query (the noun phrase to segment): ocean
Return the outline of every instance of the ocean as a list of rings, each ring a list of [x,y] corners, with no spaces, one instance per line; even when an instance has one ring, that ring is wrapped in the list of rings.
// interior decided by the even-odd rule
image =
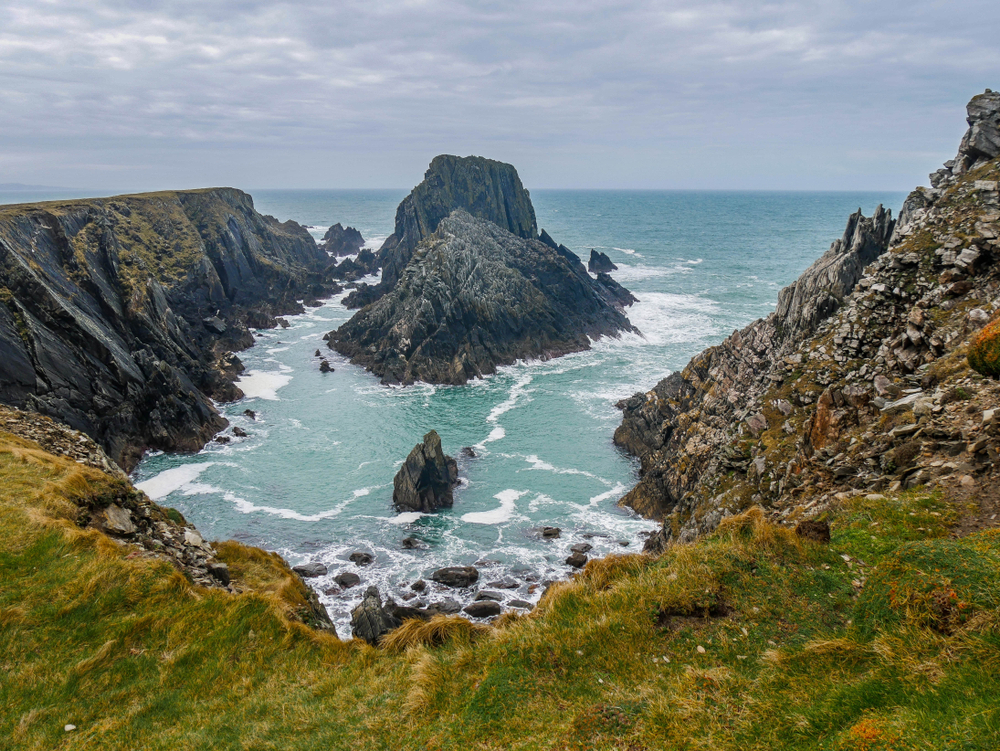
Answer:
[[[321,337],[351,317],[338,296],[289,320],[290,328],[255,332],[256,345],[239,355],[248,369],[240,382],[246,399],[219,409],[249,436],[190,455],[149,454],[134,472],[134,481],[156,501],[179,509],[209,539],[233,539],[279,552],[289,563],[323,562],[330,574],[312,581],[343,636],[349,635],[350,611],[370,583],[398,601],[415,595],[408,585],[445,565],[477,565],[482,586],[509,576],[517,587],[502,590],[504,598],[536,601],[547,583],[572,573],[564,562],[575,542],[593,545],[590,556],[641,550],[643,534],[657,525],[615,505],[637,479],[637,462],[614,447],[611,437],[621,418],[615,402],[650,387],[697,353],[774,308],[777,294],[842,234],[848,215],[860,207],[868,216],[879,202],[898,212],[904,193],[828,193],[540,190],[531,193],[540,226],[587,261],[591,247],[605,252],[620,269],[612,275],[640,299],[627,313],[642,334],[595,341],[591,350],[547,361],[520,362],[466,386],[389,388],[327,348]],[[254,191],[258,211],[305,224],[318,239],[335,222],[355,226],[374,248],[392,231],[395,209],[407,191],[302,191]],[[458,459],[461,479],[453,508],[429,515],[394,513],[391,503],[393,477],[412,447],[432,428],[440,434],[446,451]],[[332,578],[343,570],[359,573],[363,585],[339,592]],[[455,594],[433,588],[410,603],[440,601]],[[356,550],[373,554],[373,564],[359,567],[347,559]],[[563,529],[558,540],[542,540],[537,530],[544,525]],[[316,349],[331,362],[336,372],[321,374]],[[414,550],[401,547],[407,536],[420,541]],[[462,447],[472,447],[476,458],[462,456]],[[256,421],[242,414],[254,409]]]

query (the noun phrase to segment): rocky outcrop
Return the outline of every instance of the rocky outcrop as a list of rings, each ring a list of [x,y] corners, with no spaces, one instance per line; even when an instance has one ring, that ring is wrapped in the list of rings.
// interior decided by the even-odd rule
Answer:
[[[453,489],[458,483],[457,462],[451,457],[444,454],[439,435],[433,430],[424,436],[423,441],[415,446],[394,478],[393,505],[397,511],[415,511],[427,513],[443,508],[450,508],[453,504]]]
[[[354,259],[346,258],[338,264],[329,268],[328,275],[335,279],[350,282],[375,273],[378,268],[378,262],[374,253],[368,249],[362,249]]]
[[[588,262],[588,270],[594,274],[606,274],[619,269],[605,253],[591,249],[590,258]]]
[[[304,228],[257,214],[249,195],[229,188],[11,206],[0,208],[0,401],[55,417],[97,439],[116,463],[130,470],[145,449],[197,450],[226,424],[211,402],[241,397],[231,381],[242,367],[229,352],[253,344],[246,320],[258,325],[274,325],[274,314],[302,311],[296,299],[322,294],[321,271],[328,261]]]
[[[353,255],[361,250],[365,242],[360,232],[352,227],[343,227],[339,222],[328,229],[319,245],[321,250],[334,257],[339,257]]]
[[[986,88],[985,93],[975,96],[967,106],[967,122],[969,127],[960,144],[957,156],[945,163],[943,167],[930,175],[932,189],[942,189],[952,184],[961,176],[983,165],[1000,155],[1000,93]]]
[[[785,357],[802,360],[796,353],[803,339],[839,307],[861,277],[864,267],[885,251],[894,226],[890,213],[879,206],[869,220],[858,212],[850,217],[843,237],[832,244],[830,249],[804,272],[796,282],[781,291],[777,310],[765,319],[760,319],[694,358],[684,370],[671,374],[647,393],[639,393],[617,405],[623,410],[623,422],[615,433],[614,442],[640,458],[640,482],[620,502],[654,518],[663,518],[694,490],[703,476],[743,464],[724,450],[733,428],[746,421],[746,430],[759,432],[768,426],[768,418],[751,407],[757,398],[773,384],[772,375],[784,372]]]
[[[620,309],[623,291],[609,279],[593,281],[578,257],[561,247],[516,235],[497,225],[457,209],[439,224],[436,232],[421,242],[394,291],[360,311],[352,319],[326,337],[330,346],[380,376],[384,383],[410,384],[416,381],[457,384],[495,372],[497,367],[524,358],[546,358],[588,349],[591,339],[635,330]]]
[[[361,603],[352,610],[351,617],[352,632],[355,638],[361,638],[375,647],[383,636],[401,625],[401,620],[390,613],[382,604],[382,600],[377,587],[370,586],[366,591]]]
[[[440,155],[432,160],[423,180],[397,208],[394,231],[378,251],[378,264],[382,269],[381,283],[363,295],[353,293],[344,300],[348,308],[361,307],[393,289],[403,274],[418,244],[437,231],[438,225],[456,209],[463,209],[472,216],[491,222],[522,238],[531,239],[537,236],[536,219],[528,191],[523,186],[513,165],[476,156],[460,157],[449,155]]]
[[[722,518],[758,503],[778,520],[797,521],[820,513],[831,504],[861,493],[877,499],[879,492],[929,485],[968,489],[989,481],[992,463],[1000,457],[1000,425],[992,409],[1000,389],[967,368],[966,344],[1000,306],[1000,152],[986,159],[996,95],[989,91],[970,103],[970,130],[962,142],[959,162],[950,163],[936,188],[919,188],[906,199],[897,224],[879,209],[871,220],[852,215],[844,236],[794,284],[781,293],[777,310],[694,358],[683,371],[670,375],[650,391],[623,401],[624,419],[615,436],[616,442],[641,458],[640,483],[621,500],[644,513],[664,519],[664,529],[647,543],[654,550],[675,539],[688,539],[714,528]]]

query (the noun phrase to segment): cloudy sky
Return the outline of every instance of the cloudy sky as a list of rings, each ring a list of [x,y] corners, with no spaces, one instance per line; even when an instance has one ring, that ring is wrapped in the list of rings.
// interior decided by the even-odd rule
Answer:
[[[144,189],[228,184],[243,187],[411,187],[436,153],[479,154],[515,163],[528,187],[836,189],[910,189],[953,153],[965,128],[964,104],[985,87],[1000,88],[1000,19],[995,0],[734,2],[671,0],[506,0],[303,0],[0,0],[0,181],[102,189]]]

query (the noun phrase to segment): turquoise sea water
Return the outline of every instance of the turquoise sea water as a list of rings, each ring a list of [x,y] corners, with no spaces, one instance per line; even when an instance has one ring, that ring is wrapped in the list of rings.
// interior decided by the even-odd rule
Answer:
[[[520,362],[489,378],[460,387],[388,388],[327,349],[320,337],[351,317],[338,297],[289,320],[291,328],[257,332],[257,345],[239,355],[249,370],[239,384],[248,397],[220,409],[250,436],[227,445],[212,444],[196,455],[147,456],[134,477],[153,498],[181,510],[208,538],[232,538],[280,552],[292,564],[315,559],[328,565],[329,576],[313,581],[343,634],[363,587],[335,593],[331,577],[349,569],[399,599],[409,584],[440,566],[478,563],[484,583],[511,575],[521,583],[507,598],[538,599],[537,581],[566,577],[569,546],[587,539],[596,555],[641,548],[640,532],[656,526],[614,505],[636,480],[636,462],[613,447],[612,434],[621,417],[614,402],[651,386],[696,353],[773,308],[779,288],[790,282],[841,234],[849,214],[860,206],[868,215],[879,202],[898,211],[903,193],[826,193],[535,191],[532,195],[540,225],[586,260],[592,247],[605,251],[620,268],[613,275],[641,300],[628,313],[643,335],[595,342],[592,350],[544,362]],[[392,231],[395,208],[406,191],[256,191],[257,210],[306,224],[318,238],[334,221],[357,227],[374,247]],[[446,451],[458,457],[462,484],[456,491],[454,508],[433,515],[395,514],[391,508],[392,478],[413,445],[430,429],[440,432]],[[562,527],[564,535],[556,541],[541,541],[535,531],[541,524]],[[375,564],[359,568],[346,559],[356,549],[374,553]],[[317,348],[334,364],[335,373],[319,373]],[[404,551],[399,543],[407,535],[420,539],[422,548]],[[436,601],[454,593],[433,591],[425,600]],[[464,446],[473,446],[478,458],[459,456]],[[247,407],[257,412],[256,422],[242,415]]]

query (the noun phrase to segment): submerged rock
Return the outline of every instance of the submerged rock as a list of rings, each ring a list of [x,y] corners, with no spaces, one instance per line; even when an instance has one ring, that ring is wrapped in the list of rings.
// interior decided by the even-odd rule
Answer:
[[[371,586],[366,590],[363,600],[351,613],[352,632],[355,637],[363,639],[371,645],[376,645],[382,636],[401,625],[401,620],[390,613],[383,607],[381,597],[376,586]]]
[[[602,273],[606,274],[610,272],[618,270],[618,268],[605,253],[591,249],[591,253],[588,265],[588,270],[593,274]]]
[[[334,577],[334,581],[343,589],[347,589],[358,585],[362,582],[360,578],[356,573],[350,572],[342,572]]]
[[[362,551],[354,551],[349,556],[349,560],[357,565],[362,566],[370,565],[374,560],[373,556],[369,553]]]
[[[438,434],[432,430],[425,435],[422,443],[416,445],[407,458],[394,479],[393,505],[397,511],[407,511],[432,512],[438,509],[453,506],[453,489],[458,483],[457,461],[444,454]]]

